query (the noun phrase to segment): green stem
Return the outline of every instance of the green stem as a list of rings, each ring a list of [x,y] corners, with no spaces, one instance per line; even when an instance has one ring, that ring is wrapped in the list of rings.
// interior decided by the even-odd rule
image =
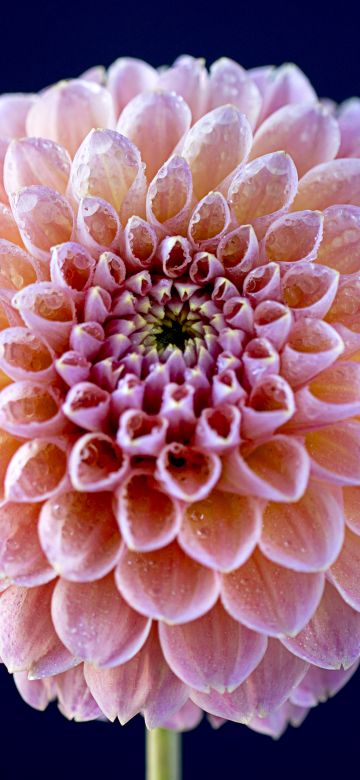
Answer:
[[[146,731],[146,780],[181,780],[181,738],[180,733],[160,728]]]

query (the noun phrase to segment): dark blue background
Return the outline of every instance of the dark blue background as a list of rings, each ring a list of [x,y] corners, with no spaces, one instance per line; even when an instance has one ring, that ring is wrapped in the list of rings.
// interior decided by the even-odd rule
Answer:
[[[360,26],[354,0],[330,5],[316,2],[239,2],[220,0],[217,6],[195,0],[162,3],[104,0],[53,0],[23,3],[7,0],[0,13],[0,91],[35,91],[61,78],[77,75],[90,66],[101,63],[107,66],[120,55],[143,57],[156,66],[170,62],[182,52],[206,57],[208,63],[223,55],[233,57],[246,67],[294,60],[305,70],[320,95],[342,100],[360,92]],[[332,700],[313,711],[300,729],[289,728],[279,742],[256,734],[242,726],[228,724],[215,733],[205,721],[198,729],[184,736],[184,780],[245,780],[263,777],[296,780],[338,776],[359,776],[358,764],[360,675],[359,671],[349,685]],[[45,713],[38,713],[24,704],[4,668],[0,666],[0,778],[35,777],[39,780],[81,779],[143,780],[143,721],[138,717],[125,727],[100,723],[78,724],[67,722],[52,704]]]

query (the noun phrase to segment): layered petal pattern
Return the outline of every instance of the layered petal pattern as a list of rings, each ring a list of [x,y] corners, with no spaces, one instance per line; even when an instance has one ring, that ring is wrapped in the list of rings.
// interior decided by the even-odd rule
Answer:
[[[64,716],[80,722],[100,718],[124,722],[141,712],[148,728],[194,729],[205,711],[215,728],[226,718],[277,738],[289,724],[299,725],[311,707],[335,694],[354,674],[360,659],[360,112],[356,99],[330,111],[295,64],[249,71],[225,57],[206,69],[204,61],[185,55],[159,71],[138,59],[120,58],[106,72],[98,69],[46,89],[37,96],[0,96],[0,655],[24,700],[40,711],[55,698]]]

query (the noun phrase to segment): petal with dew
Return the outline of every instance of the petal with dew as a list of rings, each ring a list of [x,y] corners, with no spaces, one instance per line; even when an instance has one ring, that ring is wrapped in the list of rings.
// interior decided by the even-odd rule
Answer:
[[[10,577],[13,584],[29,587],[41,585],[51,581],[56,575],[44,554],[39,542],[38,531],[38,524],[40,505],[25,503],[20,506],[16,503],[9,501],[5,501],[0,506],[0,566],[1,576]]]
[[[69,155],[65,148],[46,138],[22,138],[12,141],[8,148],[4,164],[4,181],[6,190],[9,196],[13,196],[23,188],[33,185],[42,185],[65,195],[70,172],[71,160]]]
[[[122,535],[129,548],[141,552],[149,552],[164,547],[174,540],[180,530],[182,519],[182,512],[179,503],[162,489],[160,484],[151,473],[138,469],[132,471],[116,493],[116,514]]]
[[[112,96],[115,108],[117,118],[123,109],[137,94],[155,89],[158,81],[158,74],[155,69],[145,62],[139,59],[128,57],[122,57],[113,62],[108,71],[108,75],[107,86]]]
[[[359,571],[360,557],[360,538],[358,534],[352,532],[350,528],[346,528],[344,542],[339,555],[329,570],[329,578],[347,604],[360,613],[360,589],[359,578],[356,573]]]
[[[91,694],[86,684],[83,669],[83,665],[79,664],[78,666],[61,674],[57,675],[54,680],[56,694],[58,698],[58,705],[62,714],[70,720],[73,719],[77,722],[84,722],[99,718],[102,713]]]
[[[321,429],[308,433],[305,438],[306,447],[311,460],[311,468],[314,475],[318,478],[337,485],[360,485],[360,421],[353,420],[328,426]]]
[[[254,81],[250,78],[247,72],[236,62],[226,57],[222,57],[211,65],[210,71],[209,88],[209,110],[225,104],[231,104],[236,106],[247,118],[252,129],[254,129],[260,113],[262,101],[260,92]]]
[[[336,204],[349,204],[360,207],[360,159],[343,158],[322,163],[316,166],[306,173],[299,182],[298,193],[292,205],[293,210],[297,211],[305,208],[322,210]]]
[[[323,213],[324,218],[323,233],[323,237],[317,253],[316,261],[334,269],[343,274],[350,274],[360,272],[360,207],[348,205],[333,205],[325,209]]]
[[[311,707],[316,706],[319,702],[323,703],[329,698],[335,695],[351,678],[358,668],[359,662],[357,661],[346,670],[342,668],[338,670],[320,668],[315,666],[311,665],[309,669],[300,683],[291,693],[290,700],[299,706]]]
[[[50,257],[50,250],[52,246],[72,239],[74,224],[73,210],[65,197],[49,187],[37,184],[21,188],[12,199],[12,207],[15,220],[25,246],[30,253],[37,259],[46,264]]]

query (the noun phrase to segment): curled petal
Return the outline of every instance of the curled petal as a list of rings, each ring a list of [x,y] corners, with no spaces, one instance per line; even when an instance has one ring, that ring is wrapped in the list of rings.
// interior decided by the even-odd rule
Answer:
[[[5,501],[0,506],[0,569],[2,576],[9,577],[14,584],[30,587],[37,586],[48,582],[54,578],[55,574],[44,555],[39,542],[38,533],[38,521],[40,508],[39,504],[22,504],[20,509],[19,504],[9,501]]]
[[[58,438],[52,439],[33,439],[23,444],[15,453],[7,469],[5,480],[5,495],[8,500],[19,502],[38,502],[47,499],[63,485],[67,471],[67,442]]]
[[[98,669],[93,665],[86,663],[84,667],[86,681],[94,697],[105,714],[112,721],[117,717],[123,725],[142,710],[148,728],[153,728],[162,724],[182,707],[189,695],[189,690],[173,673],[164,659],[157,634],[157,630],[154,625],[143,648],[129,661],[113,669]]]
[[[290,156],[281,150],[261,157],[240,168],[235,174],[230,184],[228,192],[228,201],[231,209],[239,225],[251,223],[254,228],[258,238],[262,238],[272,221],[283,213],[287,211],[296,194],[298,182],[296,167]]]
[[[132,141],[140,151],[142,160],[146,163],[146,173],[149,181],[154,177],[158,170],[171,154],[180,140],[190,127],[191,119],[191,111],[182,97],[172,92],[160,92],[155,91],[141,94],[132,99],[122,111],[117,126],[117,130]],[[156,135],[156,144],[154,144],[154,131]]]
[[[234,690],[247,678],[260,662],[265,652],[267,644],[266,638],[248,629],[230,617],[219,601],[207,614],[194,621],[181,625],[170,625],[160,622],[159,629],[160,641],[166,660],[173,671],[184,683],[197,690],[207,693],[212,689],[222,693]]]
[[[220,454],[240,443],[240,431],[241,411],[235,406],[230,404],[218,405],[215,409],[209,408],[203,409],[197,423],[195,437],[195,444],[205,450]]]
[[[47,282],[43,282],[29,285],[14,296],[12,300],[13,304],[19,311],[26,325],[39,337],[43,337],[50,346],[56,351],[62,352],[67,345],[71,330],[76,318],[74,302],[69,290]]]
[[[84,722],[99,718],[102,714],[87,686],[84,676],[83,665],[79,664],[75,668],[56,676],[54,680],[55,686],[55,690],[58,700],[58,705],[62,714],[70,720],[73,719],[77,722]]]
[[[317,255],[317,262],[332,268],[345,275],[360,272],[360,207],[348,205],[334,205],[324,210],[324,215],[323,237]]]
[[[131,606],[143,615],[176,624],[194,620],[207,612],[216,602],[219,592],[219,584],[215,573],[199,564],[187,556],[174,541],[172,544],[159,550],[143,553],[132,551],[123,546],[118,565],[115,574],[116,582],[121,594]]]
[[[269,436],[274,431],[293,417],[295,409],[294,395],[289,385],[281,376],[268,374],[260,378],[253,388],[249,398],[248,405],[242,409],[242,417],[241,430],[243,438],[254,439],[265,436]]]
[[[220,693],[216,691],[212,691],[208,694],[192,690],[191,699],[207,712],[237,722],[248,724],[256,715],[262,718],[277,710],[288,698],[290,693],[295,686],[299,684],[307,671],[308,665],[286,650],[277,639],[269,639],[266,651],[261,661],[249,677],[231,693]]]
[[[343,353],[344,343],[336,330],[323,321],[311,318],[304,318],[296,322],[291,331],[290,335],[281,355],[281,373],[292,386],[304,384],[331,365]]]
[[[282,268],[286,269],[290,264],[302,261],[312,261],[317,257],[319,248],[322,238],[324,217],[320,212],[308,210],[285,215],[273,222],[266,234],[264,241],[264,250],[270,261],[281,263]]]
[[[115,120],[111,96],[106,89],[93,82],[77,79],[79,80],[63,81],[47,89],[37,98],[28,114],[26,125],[27,135],[50,139],[64,146],[72,157],[85,137],[92,128],[113,127]]]
[[[270,115],[282,107],[290,104],[317,103],[317,96],[309,80],[297,65],[291,63],[287,63],[275,69],[262,69],[258,75],[255,83],[259,84],[259,78],[263,89],[263,105],[260,120],[262,122]]]
[[[144,61],[135,58],[127,57],[123,57],[116,60],[110,67],[108,71],[108,75],[107,86],[112,96],[117,118],[125,106],[139,93],[155,89],[158,81],[158,75],[157,71]]]
[[[110,293],[115,292],[125,279],[126,275],[126,267],[124,261],[114,253],[106,250],[105,252],[101,253],[97,264],[94,276],[94,283]]]
[[[50,686],[47,683],[47,679],[31,680],[28,679],[27,671],[22,671],[20,672],[15,672],[13,678],[18,691],[25,702],[38,711],[44,711],[49,703],[53,698]]]
[[[292,315],[290,309],[277,301],[263,301],[256,306],[254,314],[254,328],[256,336],[262,339],[264,338],[271,342],[277,350],[281,349],[286,342],[289,334],[292,323]]]
[[[157,461],[157,473],[160,481],[171,495],[184,501],[195,501],[206,497],[219,479],[221,471],[221,462],[218,456],[212,453],[207,453],[201,448],[185,446],[175,441],[163,449]]]
[[[360,462],[359,458],[360,448],[360,423],[354,420],[325,427],[307,434],[305,438],[306,447],[311,459],[311,470],[316,477],[334,484],[347,485],[360,485]]]
[[[256,550],[250,559],[238,569],[222,576],[221,598],[226,609],[232,617],[252,629],[271,636],[296,635],[308,622],[314,613],[320,601],[324,587],[324,573],[299,573],[276,564],[264,557],[260,550]]]
[[[198,562],[215,570],[226,572],[231,571],[242,565],[251,554],[259,540],[261,532],[262,507],[261,502],[255,499],[215,490],[207,498],[196,502],[185,508],[183,520],[179,536],[179,543],[188,555]]]
[[[109,393],[91,382],[79,382],[70,388],[63,406],[63,411],[67,418],[76,424],[88,431],[97,431],[105,426],[107,421],[110,404],[110,397]]]
[[[118,558],[120,538],[116,521],[111,505],[111,497],[109,493],[82,493],[68,490],[47,501],[42,507],[39,525],[39,536],[41,545],[48,559],[56,571],[68,580],[76,582],[86,582],[98,579],[106,575],[114,566]]]
[[[209,108],[212,109],[225,104],[231,104],[236,106],[247,118],[252,129],[254,128],[258,119],[260,113],[262,101],[260,92],[255,83],[241,66],[232,60],[225,57],[222,58],[213,63],[210,69],[209,90]]]
[[[321,318],[325,316],[331,307],[336,295],[339,281],[339,276],[338,272],[325,266],[301,262],[291,266],[282,279],[282,295],[283,301],[292,311],[296,320],[300,317],[312,317]]]
[[[95,258],[98,259],[101,253],[107,249],[116,248],[119,241],[120,233],[120,223],[119,218],[113,206],[102,199],[98,197],[86,197],[80,201],[77,217],[77,236],[81,243],[90,250]]]
[[[70,172],[71,160],[69,154],[63,147],[47,138],[25,138],[11,141],[7,152],[4,165],[4,181],[6,190],[9,196],[13,196],[23,188],[32,185],[42,185],[65,195]]]
[[[259,250],[258,243],[254,229],[251,225],[242,225],[224,236],[220,241],[217,248],[217,257],[223,267],[226,277],[236,284],[241,283],[246,275],[258,264]]]
[[[188,231],[188,237],[194,248],[200,250],[214,251],[221,239],[227,231],[230,223],[230,211],[224,196],[219,192],[210,192],[198,203],[193,212],[190,219]]]
[[[97,492],[104,490],[113,490],[125,476],[128,468],[128,458],[124,456],[119,446],[107,435],[100,433],[89,433],[79,438],[74,445],[69,458],[69,472],[72,484],[77,491]]]
[[[2,238],[0,241],[0,288],[10,290],[16,291],[41,279],[41,272],[39,263],[30,255],[15,244]]]
[[[308,487],[302,498],[297,503],[290,505],[269,502],[264,510],[262,531],[259,546],[266,557],[281,566],[285,566],[295,571],[312,572],[326,570],[336,559],[342,547],[344,535],[344,522],[341,489],[322,485],[310,479]]]
[[[53,364],[54,355],[45,341],[33,333],[31,329],[21,327],[5,328],[0,333],[0,368],[9,377],[15,381],[20,381],[26,379],[40,380],[46,383],[54,379],[55,375]]]
[[[56,388],[31,381],[20,381],[7,386],[0,394],[0,427],[9,433],[26,438],[47,435],[53,436],[64,431],[66,427],[66,423],[61,406],[62,400],[59,392]]]
[[[131,455],[146,455],[155,456],[159,454],[165,443],[166,436],[168,425],[166,418],[159,416],[148,415],[141,410],[130,409],[124,411],[120,418],[120,423],[116,439],[125,452]]]
[[[19,231],[18,226],[14,218],[13,213],[9,206],[3,203],[0,203],[0,234],[2,240],[6,240],[13,243],[23,247],[23,241]]]
[[[269,375],[274,375],[278,373],[280,364],[280,359],[278,353],[269,339],[261,338],[251,339],[246,346],[243,355],[244,378],[251,387],[258,383],[260,380]]]
[[[243,288],[244,294],[254,306],[264,300],[273,299],[275,300],[280,298],[280,269],[278,263],[272,262],[254,269],[247,275],[244,281]]]
[[[196,59],[187,55],[183,55],[178,58],[172,67],[164,70],[159,74],[158,89],[165,90],[171,92],[175,92],[182,97],[190,108],[192,116],[192,122],[195,122],[206,112],[208,100],[208,77],[204,59]]]
[[[75,666],[79,661],[71,655],[62,643],[55,632],[52,622],[50,608],[54,583],[49,583],[32,588],[13,586],[9,587],[2,595],[0,601],[0,650],[1,656],[10,673],[27,670],[30,679],[46,677],[62,672]]]
[[[94,273],[96,262],[84,246],[75,242],[65,242],[54,247],[51,252],[50,273],[53,284],[64,288],[71,292],[75,302],[81,301],[83,297],[82,293],[89,288],[93,280]]]
[[[111,574],[104,578],[90,583],[69,582],[63,579],[58,580],[52,599],[52,617],[56,632],[65,645],[74,656],[93,663],[100,667],[110,668],[126,662],[138,652],[144,643],[149,633],[151,622],[132,610],[121,596],[115,585],[113,575]]]
[[[127,212],[131,204],[135,209],[137,205],[136,196],[141,193],[141,186],[145,183],[143,169],[139,151],[130,140],[119,133],[109,129],[94,129],[86,137],[77,151],[73,161],[70,180],[70,191],[79,202],[81,198],[89,196],[101,198],[111,205],[124,221],[130,216]]]
[[[91,360],[95,358],[100,349],[105,336],[104,331],[100,323],[92,321],[88,321],[74,326],[71,331],[70,338],[70,345],[73,350],[82,354],[86,359]]]
[[[223,472],[220,485],[225,489],[242,495],[252,495],[269,500],[284,502],[294,502],[299,500],[305,491],[309,477],[310,463],[306,450],[297,440],[281,435],[277,435],[267,441],[254,445],[245,445],[224,456],[223,461]]]
[[[345,521],[348,528],[355,534],[360,535],[360,491],[359,487],[344,487],[343,489],[344,509]]]
[[[56,371],[66,384],[71,387],[73,385],[86,380],[89,379],[90,374],[91,364],[83,355],[74,351],[67,351],[62,354],[61,357],[56,360],[55,365]]]
[[[251,129],[247,119],[234,105],[223,105],[211,111],[200,119],[196,123],[186,135],[181,153],[191,168],[195,195],[199,200],[216,187],[248,156],[252,140]]]
[[[163,239],[158,248],[158,257],[165,275],[172,279],[182,276],[186,271],[192,260],[192,257],[190,253],[191,247],[188,241],[181,236],[171,236]]]
[[[188,699],[182,707],[171,717],[165,720],[161,727],[179,732],[195,729],[199,724],[203,716],[203,711],[189,699]]]
[[[93,321],[101,323],[107,319],[111,306],[111,297],[110,293],[99,286],[92,286],[86,291],[84,310],[84,318],[86,322]]]
[[[318,608],[309,622],[297,636],[282,639],[283,644],[293,653],[300,658],[324,669],[349,669],[359,656],[360,648],[360,614],[347,604],[330,583],[326,581],[324,592]]]
[[[154,228],[145,221],[139,217],[131,216],[128,221],[125,227],[123,237],[123,255],[125,259],[127,268],[134,270],[148,269],[150,267],[156,251],[157,245],[157,237]]]
[[[293,429],[310,429],[337,422],[356,415],[360,415],[360,363],[344,362],[336,363],[316,376],[309,385],[297,391],[295,397],[296,411],[289,425]]]
[[[262,123],[256,133],[251,154],[252,159],[281,149],[290,154],[297,168],[299,177],[304,175],[307,171],[320,163],[326,162],[335,158],[339,149],[340,139],[340,133],[337,120],[332,116],[327,109],[312,102],[293,105],[285,105],[270,116]]]
[[[309,170],[299,182],[298,192],[293,204],[293,209],[297,211],[304,208],[322,210],[335,204],[349,204],[360,207],[360,160],[343,158],[322,163]]]
[[[160,485],[152,474],[138,469],[132,472],[116,493],[116,514],[122,535],[129,548],[141,552],[147,552],[164,547],[174,540],[180,529],[182,518],[182,513],[178,502],[162,490]]]
[[[159,170],[149,185],[146,204],[147,220],[158,229],[161,234],[178,234],[185,235],[192,202],[192,177],[190,168],[186,160],[177,155],[172,155]]]
[[[25,246],[34,257],[47,265],[50,256],[50,250],[52,246],[71,240],[73,232],[74,222],[73,212],[66,198],[54,190],[41,185],[33,185],[23,188],[12,198],[12,207],[15,220]]]

